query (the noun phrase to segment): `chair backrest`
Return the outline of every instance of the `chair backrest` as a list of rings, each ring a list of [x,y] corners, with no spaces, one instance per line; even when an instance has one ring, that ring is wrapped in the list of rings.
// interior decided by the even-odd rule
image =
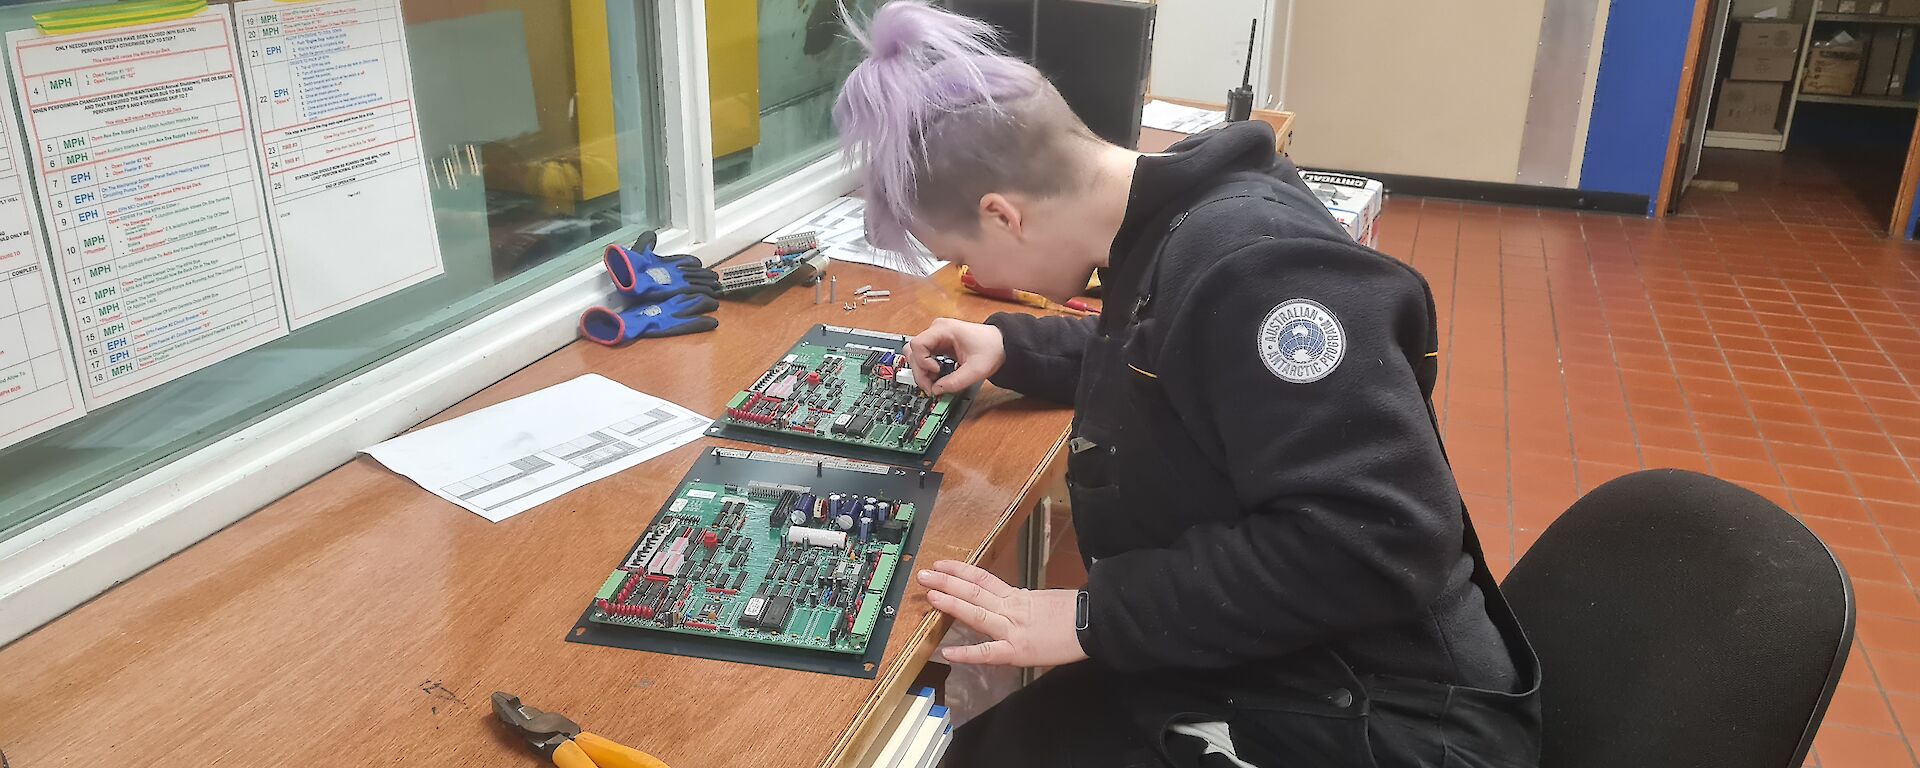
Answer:
[[[1681,470],[1651,470],[1621,477],[1594,489],[1554,522],[1514,567],[1502,587],[1542,662],[1543,768],[1686,766],[1690,768],[1799,768],[1839,678],[1854,632],[1854,598],[1846,573],[1824,543],[1792,515],[1757,494],[1721,480]]]

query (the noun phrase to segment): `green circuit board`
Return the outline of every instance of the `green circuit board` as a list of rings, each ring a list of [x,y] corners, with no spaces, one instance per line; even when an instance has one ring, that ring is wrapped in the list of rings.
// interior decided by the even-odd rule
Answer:
[[[929,397],[914,383],[912,368],[898,351],[905,337],[865,332],[872,335],[865,344],[848,334],[810,334],[752,384],[729,399],[722,419],[726,424],[759,431],[811,438],[833,443],[918,456],[928,453],[956,415],[956,395]]]
[[[759,482],[741,485],[690,481],[654,520],[619,567],[606,578],[586,616],[588,622],[845,654],[864,654],[879,617],[894,612],[887,599],[916,515],[915,504],[804,486]]]

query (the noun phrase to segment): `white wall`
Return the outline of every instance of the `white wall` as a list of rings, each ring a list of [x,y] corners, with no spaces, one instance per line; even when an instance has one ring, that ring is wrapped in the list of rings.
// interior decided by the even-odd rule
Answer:
[[[1253,73],[1257,104],[1264,104],[1269,91],[1266,81],[1270,68],[1261,63],[1275,49],[1270,40],[1269,0],[1158,0],[1154,34],[1153,56],[1149,90],[1153,95],[1222,104],[1228,91],[1241,83],[1247,52],[1248,23],[1258,18],[1259,26]]]
[[[1277,0],[1278,15],[1270,25],[1269,80],[1277,92],[1285,82],[1286,109],[1297,114],[1290,154],[1304,166],[1505,183],[1516,181],[1546,0],[1452,0],[1448,2],[1407,2],[1403,0],[1294,0],[1290,52],[1280,50],[1287,0]],[[1550,94],[1583,104],[1567,153],[1569,186],[1577,185],[1608,2],[1601,1],[1591,44],[1584,50],[1557,53],[1585,57],[1586,78],[1578,93]],[[1155,45],[1156,76],[1164,61],[1182,62],[1220,56],[1225,43],[1216,38],[1189,39],[1176,27],[1173,38]],[[1169,5],[1181,0],[1161,0],[1163,26]]]

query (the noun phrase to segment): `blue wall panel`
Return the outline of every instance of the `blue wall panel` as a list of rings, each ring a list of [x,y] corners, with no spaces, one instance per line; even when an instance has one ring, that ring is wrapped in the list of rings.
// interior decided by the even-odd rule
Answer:
[[[1681,0],[1613,0],[1609,11],[1580,182],[1581,189],[1646,195],[1651,207],[1657,199],[1695,4]]]

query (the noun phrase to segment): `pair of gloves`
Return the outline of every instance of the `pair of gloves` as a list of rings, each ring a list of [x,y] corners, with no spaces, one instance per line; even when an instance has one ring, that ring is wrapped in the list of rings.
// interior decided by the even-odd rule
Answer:
[[[703,332],[718,328],[718,319],[707,315],[719,307],[720,279],[714,271],[701,266],[697,257],[689,255],[663,256],[653,252],[658,237],[649,230],[631,247],[614,244],[605,249],[604,264],[618,292],[630,299],[625,310],[594,306],[580,316],[580,335],[590,340],[611,346],[643,338],[656,338]]]

